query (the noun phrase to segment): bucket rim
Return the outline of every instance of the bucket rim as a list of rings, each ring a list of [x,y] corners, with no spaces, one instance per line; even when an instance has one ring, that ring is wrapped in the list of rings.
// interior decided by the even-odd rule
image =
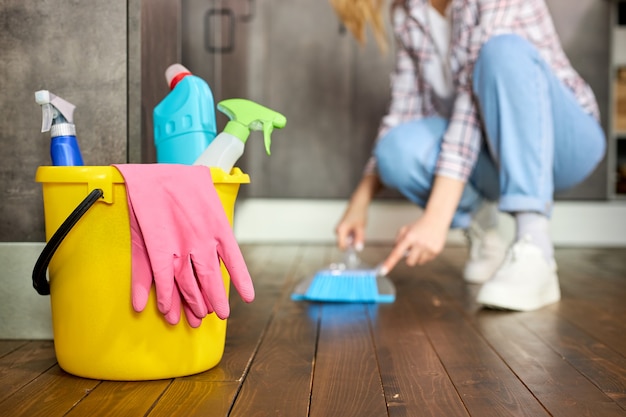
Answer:
[[[41,166],[36,169],[35,181],[41,183],[85,183],[93,181],[96,177],[101,179],[108,178],[112,183],[119,184],[124,184],[124,179],[121,173],[114,166]],[[250,178],[248,174],[243,173],[240,168],[235,167],[229,174],[225,173],[221,168],[210,168],[212,178],[214,183],[235,183],[239,184],[246,183],[250,183]]]

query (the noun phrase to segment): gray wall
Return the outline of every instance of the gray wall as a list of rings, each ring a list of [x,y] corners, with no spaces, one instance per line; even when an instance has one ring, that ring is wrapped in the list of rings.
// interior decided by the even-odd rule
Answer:
[[[179,2],[168,0],[92,0],[84,3],[71,0],[0,0],[0,49],[3,55],[0,64],[0,140],[3,150],[0,156],[0,241],[43,241],[44,235],[40,184],[33,183],[36,167],[49,164],[49,135],[40,132],[41,111],[34,101],[34,91],[46,88],[78,106],[75,116],[83,156],[87,165],[106,165],[120,162],[153,161],[150,119],[151,109],[167,92],[162,78],[165,67],[179,58],[181,45],[169,44],[180,27]],[[241,164],[252,176],[252,184],[242,188],[243,194],[255,197],[324,198],[346,198],[359,178],[379,119],[385,108],[391,55],[381,57],[372,42],[362,50],[341,28],[326,1],[294,0],[218,0],[222,3],[253,5],[254,19],[242,23],[247,28],[236,36],[244,36],[246,71],[241,71],[240,57],[226,56],[221,76],[231,74],[218,98],[242,95],[286,113],[288,128],[275,132],[271,158],[264,154],[260,133],[254,133]],[[548,0],[570,59],[596,91],[603,111],[607,110],[608,2],[591,0]],[[568,198],[605,198],[605,172],[602,168],[587,184],[570,194]],[[194,0],[185,0],[181,6],[192,7]],[[193,37],[192,32],[184,32],[188,43]],[[197,66],[214,65],[201,60]]]
[[[319,198],[347,198],[361,176],[380,118],[387,106],[389,72],[393,62],[393,54],[381,55],[372,39],[363,47],[359,46],[341,26],[333,11],[326,1],[290,0],[257,1],[257,16],[251,23],[249,89],[249,97],[286,114],[288,122],[284,131],[275,131],[271,157],[265,154],[260,133],[249,139],[241,165],[252,177],[252,183],[241,190],[244,195],[256,197]]]
[[[50,133],[41,133],[41,110],[34,100],[34,91],[47,89],[76,105],[75,118],[78,138],[86,165],[99,165],[126,161],[128,128],[128,55],[127,51],[129,8],[127,0],[94,0],[87,2],[44,0],[1,0],[0,5],[0,49],[2,56],[0,63],[0,140],[2,151],[0,158],[0,241],[40,241],[44,240],[41,187],[33,181],[37,166],[50,164]],[[136,19],[129,22],[137,24]]]

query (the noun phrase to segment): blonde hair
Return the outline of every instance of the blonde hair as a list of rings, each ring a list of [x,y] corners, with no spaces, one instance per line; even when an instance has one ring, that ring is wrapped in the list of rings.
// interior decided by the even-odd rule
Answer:
[[[375,39],[381,51],[386,53],[388,46],[383,16],[383,7],[387,0],[329,0],[337,15],[346,27],[361,45],[365,45],[365,30],[368,24],[372,27]]]

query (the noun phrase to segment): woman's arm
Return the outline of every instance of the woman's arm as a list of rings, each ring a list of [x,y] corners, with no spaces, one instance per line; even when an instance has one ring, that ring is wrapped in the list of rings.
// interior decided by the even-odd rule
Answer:
[[[464,189],[465,183],[457,179],[440,176],[436,176],[430,197],[422,215],[415,222],[400,229],[393,250],[383,263],[381,272],[385,274],[393,269],[400,260],[405,257],[407,265],[412,266],[417,264],[421,265],[433,259],[441,253],[445,244],[448,230]]]
[[[382,187],[379,177],[375,174],[365,174],[351,197],[348,206],[335,230],[337,237],[339,247],[344,251],[351,243],[357,248],[363,248],[365,237],[365,229],[367,221],[367,213],[370,202]]]

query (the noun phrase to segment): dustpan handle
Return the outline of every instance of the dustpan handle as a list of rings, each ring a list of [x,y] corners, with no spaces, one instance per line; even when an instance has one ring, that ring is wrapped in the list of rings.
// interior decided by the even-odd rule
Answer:
[[[46,273],[49,263],[57,249],[65,237],[73,227],[94,203],[104,196],[103,189],[94,189],[73,211],[56,231],[47,243],[36,262],[32,273],[33,286],[40,295],[50,295],[50,288]]]

